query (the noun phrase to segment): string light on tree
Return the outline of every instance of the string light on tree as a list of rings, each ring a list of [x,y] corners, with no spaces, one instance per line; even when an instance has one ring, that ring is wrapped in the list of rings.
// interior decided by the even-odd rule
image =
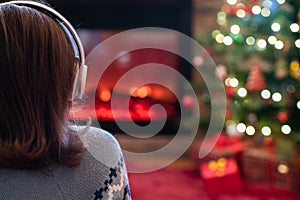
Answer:
[[[239,82],[237,78],[231,78],[229,81],[229,86],[233,87],[234,88],[238,86],[239,84]]]
[[[271,26],[271,29],[275,32],[276,32],[280,31],[281,27],[279,23],[275,22],[277,23],[273,23]]]
[[[272,131],[271,132],[271,128],[267,126],[263,126],[265,127],[262,127],[261,132],[264,136],[270,136]]]
[[[261,97],[264,99],[269,99],[271,96],[271,92],[269,90],[265,89],[261,91]]]
[[[298,101],[297,103],[297,107],[300,111],[300,101]]]
[[[268,39],[269,44],[274,45],[275,45],[276,41],[277,43],[277,38],[276,37],[272,35],[273,36],[269,36]]]
[[[215,40],[216,38],[217,43],[221,43],[219,44],[223,43],[224,37],[224,35],[220,33],[221,34],[217,34]]]
[[[226,78],[224,82],[226,86],[230,86],[230,82],[231,78]]]
[[[233,25],[232,25],[230,29],[233,34],[239,34],[240,33],[240,29],[239,25],[235,24]]]
[[[246,38],[246,43],[249,45],[254,45],[255,43],[255,38],[251,36]]]
[[[223,43],[228,46],[232,45],[233,43],[233,39],[229,36],[225,36],[223,40]]]
[[[297,23],[294,23],[290,25],[290,30],[295,33],[298,32],[299,32],[300,27],[299,26]]]
[[[268,17],[272,14],[271,13],[270,9],[266,8],[263,8],[261,12],[261,14],[262,16],[267,18]]]
[[[238,126],[236,128],[239,133],[244,133],[245,132],[247,127],[246,126],[244,123],[240,123],[236,125]]]
[[[261,7],[257,5],[256,5],[252,7],[252,13],[256,15],[259,15],[261,12]]]
[[[221,30],[214,30],[212,33],[212,37],[215,38],[216,38],[217,35],[222,33],[219,31]]]
[[[246,16],[246,12],[242,9],[237,10],[237,14],[236,12],[237,17],[242,18],[244,18]]]
[[[297,39],[295,42],[295,46],[298,48],[300,48],[300,39]]]
[[[280,40],[279,40],[275,42],[275,48],[279,50],[283,49],[284,45],[284,43]]]
[[[237,92],[237,94],[241,97],[246,97],[247,95],[247,90],[244,88],[239,88]]]
[[[290,134],[291,132],[291,127],[288,125],[283,125],[281,128],[281,132],[286,135]]]
[[[250,136],[254,135],[255,133],[255,128],[252,126],[248,126],[246,129],[246,134]]]
[[[282,96],[279,92],[275,92],[272,96],[272,100],[275,102],[280,102],[282,100]]]
[[[223,25],[225,25],[227,21],[227,17],[226,13],[221,11],[221,12],[218,13],[217,18],[217,23],[222,26]]]
[[[227,3],[230,5],[235,5],[237,2],[237,0],[227,0]]]
[[[300,23],[300,0],[226,0],[217,16],[217,20],[220,27],[212,32],[210,40],[213,44],[208,46],[216,52],[216,56],[224,55],[224,59],[218,59],[226,68],[226,74],[223,78],[226,88],[230,113],[227,120],[232,121],[235,131],[247,135],[253,135],[257,134],[257,137],[266,136],[266,138],[275,138],[279,135],[284,134],[300,133],[300,128],[297,121],[300,117]],[[295,137],[284,137],[290,139]]]
[[[284,4],[285,2],[285,0],[277,0],[278,4]]]
[[[267,44],[266,40],[262,39],[258,39],[257,43],[256,44],[257,50],[261,51],[266,49]]]

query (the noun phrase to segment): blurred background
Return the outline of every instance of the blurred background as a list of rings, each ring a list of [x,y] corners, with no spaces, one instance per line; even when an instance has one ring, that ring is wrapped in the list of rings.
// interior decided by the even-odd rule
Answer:
[[[227,100],[224,127],[219,134],[215,146],[208,155],[200,159],[198,153],[210,122],[211,112],[211,99],[207,87],[200,74],[187,62],[179,56],[166,51],[155,49],[144,49],[127,52],[121,50],[117,59],[112,62],[94,87],[96,92],[86,92],[94,95],[95,107],[91,108],[87,104],[81,111],[83,116],[91,109],[97,110],[93,120],[103,128],[115,135],[124,150],[139,153],[150,152],[161,148],[171,141],[178,130],[179,118],[183,111],[189,111],[195,102],[187,95],[181,92],[185,86],[180,84],[177,76],[157,72],[157,63],[166,65],[177,71],[185,77],[193,87],[198,99],[201,117],[197,134],[192,144],[182,156],[170,165],[159,170],[145,173],[129,173],[133,199],[249,199],[253,200],[268,199],[299,199],[300,177],[300,120],[300,0],[167,0],[113,0],[57,1],[48,1],[74,24],[83,42],[86,54],[92,53],[98,55],[99,62],[116,48],[122,46],[122,41],[105,49],[94,49],[99,43],[125,30],[142,27],[161,27],[181,32],[191,37],[204,47],[207,55],[211,56],[217,67],[217,75],[224,85]],[[173,33],[166,30],[158,32],[137,32],[124,40],[134,43],[149,41],[153,38],[164,47],[181,50],[187,47]],[[131,120],[143,127],[152,121],[158,123],[166,118],[166,123],[158,134],[150,138],[139,138],[128,135],[117,126],[115,122],[126,123]],[[144,74],[132,74],[128,82],[116,86],[117,81],[134,67],[148,63],[152,65]],[[166,86],[154,84],[137,85],[145,76],[154,77]],[[143,165],[159,165],[166,158],[162,157],[142,160]],[[111,106],[112,92],[118,105],[113,115]],[[162,105],[164,110],[150,110],[155,103]],[[195,65],[205,59],[200,55],[193,59]],[[127,161],[128,168],[138,163]],[[188,124],[184,132],[188,135],[190,130]],[[179,99],[173,93],[181,94]],[[129,98],[129,105],[123,103]]]

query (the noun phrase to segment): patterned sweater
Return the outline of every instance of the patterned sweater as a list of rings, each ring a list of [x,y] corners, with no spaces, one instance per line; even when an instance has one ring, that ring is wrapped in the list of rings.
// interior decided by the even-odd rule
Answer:
[[[0,199],[3,200],[98,200],[102,199],[107,200],[131,200],[127,174],[122,153],[119,145],[115,138],[110,134],[100,129],[91,127],[81,138],[86,146],[88,151],[84,155],[81,164],[77,167],[68,167],[56,164],[49,167],[50,174],[46,174],[38,171],[7,169],[0,169]]]

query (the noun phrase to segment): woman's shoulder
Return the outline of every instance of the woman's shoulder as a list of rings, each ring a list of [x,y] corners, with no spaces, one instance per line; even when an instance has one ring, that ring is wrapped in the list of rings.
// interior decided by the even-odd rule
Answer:
[[[57,177],[63,177],[58,180],[69,180],[66,182],[62,182],[60,187],[73,188],[74,190],[74,186],[67,186],[69,181],[76,182],[80,181],[81,185],[80,194],[93,194],[93,198],[105,199],[109,199],[108,196],[112,195],[116,199],[130,199],[130,195],[126,168],[121,149],[119,143],[113,135],[105,130],[94,127],[89,127],[73,126],[72,129],[79,134],[81,140],[86,148],[86,152],[83,156],[81,165],[66,172],[65,170],[58,172],[54,172]],[[72,193],[71,199],[75,198]],[[116,191],[112,188],[118,189]],[[85,190],[82,189],[86,186]],[[65,178],[67,175],[69,178]],[[75,195],[79,197],[79,194]]]
[[[48,175],[38,171],[6,169],[0,169],[0,192],[4,198],[13,197],[16,199],[70,199],[74,200],[91,199],[131,199],[129,186],[126,168],[121,149],[119,144],[113,135],[106,131],[95,127],[86,127],[74,126],[70,127],[75,134],[79,134],[80,138],[85,146],[86,150],[82,158],[81,164],[76,167],[69,167],[57,164],[50,165],[47,171]],[[21,197],[17,194],[22,194],[27,193]]]
[[[88,127],[78,126],[69,127],[76,132],[79,136],[80,139],[84,145],[89,154],[94,157],[97,161],[102,163],[106,165],[107,166],[114,166],[123,159],[122,151],[119,143],[114,136],[110,133],[102,129],[96,127],[90,126]]]
[[[102,148],[106,146],[111,146],[115,148],[120,150],[120,146],[119,143],[113,135],[109,132],[103,129],[97,127],[91,126],[70,126],[70,129],[76,132],[74,133],[77,134],[83,143],[87,148],[91,146],[89,145],[93,145],[97,144],[97,146],[101,145]]]

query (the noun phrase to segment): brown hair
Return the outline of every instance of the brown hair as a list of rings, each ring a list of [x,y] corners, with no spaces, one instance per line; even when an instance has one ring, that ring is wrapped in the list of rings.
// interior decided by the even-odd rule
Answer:
[[[56,22],[56,21],[40,11],[25,6],[7,5],[0,7],[0,122],[0,167],[19,168],[28,169],[41,168],[49,164],[54,162],[69,166],[74,166],[79,164],[83,150],[82,144],[78,138],[71,137],[71,131],[66,128],[66,114],[68,98],[71,96],[77,63],[70,43],[62,29]],[[63,143],[63,139],[67,135],[68,141]]]

